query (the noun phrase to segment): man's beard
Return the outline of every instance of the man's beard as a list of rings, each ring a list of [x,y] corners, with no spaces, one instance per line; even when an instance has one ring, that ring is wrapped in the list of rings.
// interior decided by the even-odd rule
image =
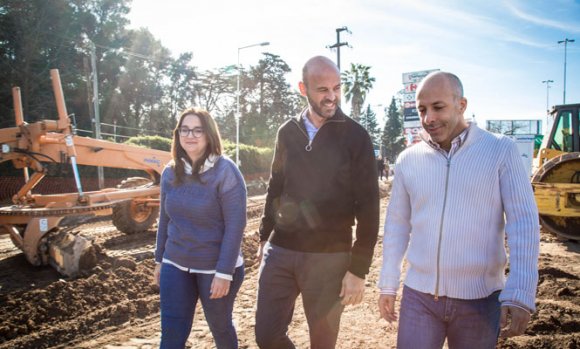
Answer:
[[[306,96],[310,108],[318,115],[326,119],[333,117],[335,114],[340,105],[339,101],[335,102],[335,107],[330,115],[329,115],[323,111],[322,105],[327,101],[325,100],[321,101],[320,105],[317,104],[313,101],[312,100],[308,94]]]

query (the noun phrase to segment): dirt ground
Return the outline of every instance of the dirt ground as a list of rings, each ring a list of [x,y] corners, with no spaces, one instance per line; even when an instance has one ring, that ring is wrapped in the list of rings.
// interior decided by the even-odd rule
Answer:
[[[51,268],[30,266],[21,252],[13,246],[7,235],[0,236],[0,348],[133,348],[138,349],[155,348],[159,345],[160,327],[158,290],[151,284],[155,230],[128,236],[117,231],[107,218],[91,218],[65,228],[92,237],[101,250],[98,266],[89,273],[73,280],[64,278]],[[500,342],[498,348],[580,348],[580,246],[576,242],[563,241],[543,232],[539,268],[538,308],[524,336]],[[369,276],[364,302],[356,306],[347,307],[342,318],[337,348],[395,348],[396,326],[379,320],[376,302],[378,295],[376,284],[380,269],[382,244],[379,240]],[[263,198],[252,198],[249,204],[249,221],[243,246],[247,275],[236,301],[234,315],[241,348],[256,348],[254,337],[254,320],[258,264],[255,255],[258,244],[257,231]],[[189,348],[213,348],[213,342],[199,306],[188,344]],[[298,304],[289,334],[299,348],[307,348],[309,343],[306,323],[301,304]],[[388,198],[388,185],[382,182],[381,227]]]

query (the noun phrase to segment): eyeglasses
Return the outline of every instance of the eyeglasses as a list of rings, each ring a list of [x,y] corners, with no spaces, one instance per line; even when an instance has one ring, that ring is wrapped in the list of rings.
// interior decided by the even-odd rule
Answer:
[[[192,134],[194,138],[198,138],[202,137],[204,133],[204,129],[200,127],[198,127],[191,129],[187,127],[180,127],[179,129],[179,133],[181,137],[187,137],[191,134]]]

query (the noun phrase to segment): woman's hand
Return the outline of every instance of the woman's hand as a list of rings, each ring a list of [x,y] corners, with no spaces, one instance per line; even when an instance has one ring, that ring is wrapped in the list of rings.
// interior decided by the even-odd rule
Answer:
[[[214,277],[211,285],[210,292],[210,299],[218,299],[223,297],[226,296],[229,292],[231,281],[215,276]]]
[[[156,263],[153,275],[153,281],[155,285],[160,286],[160,275],[161,263],[157,264]]]

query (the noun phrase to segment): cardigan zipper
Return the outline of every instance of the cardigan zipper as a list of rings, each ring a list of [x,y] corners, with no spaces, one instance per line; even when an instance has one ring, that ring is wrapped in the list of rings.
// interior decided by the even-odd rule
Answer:
[[[444,199],[442,211],[441,216],[439,232],[437,253],[436,276],[436,282],[434,300],[438,302],[439,296],[439,292],[440,270],[440,264],[441,244],[442,240],[443,228],[444,217],[447,199],[449,178],[450,166],[450,158],[447,158],[447,170],[445,184]]]

